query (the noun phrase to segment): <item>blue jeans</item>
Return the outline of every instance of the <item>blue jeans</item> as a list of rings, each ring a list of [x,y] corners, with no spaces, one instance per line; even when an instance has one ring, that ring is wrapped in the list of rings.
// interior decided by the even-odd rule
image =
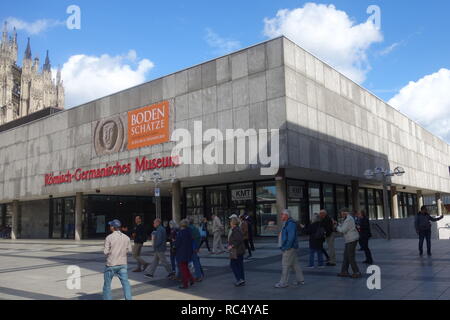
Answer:
[[[127,265],[121,265],[115,266],[110,267],[106,266],[104,272],[103,300],[112,300],[111,289],[111,283],[114,276],[117,275],[122,285],[124,296],[126,300],[132,300],[131,289],[128,279]]]
[[[323,266],[324,265],[323,258],[323,254],[322,249],[316,249],[310,248],[310,255],[309,262],[309,266],[314,266],[314,260],[316,253],[318,257],[318,264],[319,266]]]
[[[194,266],[195,272],[195,278],[198,278],[196,279],[203,277],[203,273],[202,268],[200,262],[200,260],[196,252],[195,251],[192,255],[192,261]]]
[[[244,268],[243,255],[239,255],[237,259],[230,259],[230,266],[233,272],[236,279],[236,281],[244,280],[245,282]]]

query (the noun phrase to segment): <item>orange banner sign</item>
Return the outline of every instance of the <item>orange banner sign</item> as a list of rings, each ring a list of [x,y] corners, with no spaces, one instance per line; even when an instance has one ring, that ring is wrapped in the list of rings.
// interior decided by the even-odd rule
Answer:
[[[167,142],[169,141],[169,101],[165,101],[154,105],[148,106],[132,111],[128,112],[128,150],[140,148],[154,145]]]

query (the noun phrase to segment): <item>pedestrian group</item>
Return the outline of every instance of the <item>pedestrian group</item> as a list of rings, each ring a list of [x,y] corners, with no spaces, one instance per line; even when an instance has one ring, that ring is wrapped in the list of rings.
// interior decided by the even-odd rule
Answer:
[[[168,279],[181,281],[179,288],[186,289],[203,280],[205,276],[198,252],[204,243],[210,254],[217,255],[227,252],[229,255],[230,267],[235,278],[235,287],[245,286],[244,259],[251,259],[254,250],[252,217],[245,213],[238,215],[234,214],[228,218],[230,224],[226,246],[222,242],[222,235],[225,229],[221,220],[217,214],[212,214],[212,228],[213,242],[211,250],[208,240],[208,219],[204,217],[199,226],[195,226],[193,218],[184,219],[178,224],[172,220],[164,227],[160,218],[153,221],[154,230],[151,235],[154,258],[151,264],[141,257],[142,248],[148,239],[148,232],[144,225],[140,216],[135,216],[135,227],[131,232],[117,220],[109,222],[111,234],[105,239],[104,252],[107,258],[104,274],[103,299],[111,300],[111,281],[115,275],[121,282],[125,299],[132,300],[127,268],[127,255],[130,251],[138,266],[132,272],[143,272],[149,270],[143,275],[148,278],[153,278],[157,267],[161,265],[166,269]],[[368,241],[372,236],[368,217],[364,211],[351,213],[346,207],[340,210],[341,223],[339,223],[330,217],[325,209],[313,215],[311,223],[307,226],[297,223],[292,217],[288,208],[281,211],[282,227],[278,237],[278,246],[282,253],[282,269],[280,281],[274,285],[277,289],[289,287],[289,277],[291,270],[295,272],[295,278],[291,285],[298,286],[305,284],[303,272],[299,262],[299,230],[309,237],[309,263],[305,268],[315,268],[317,259],[317,267],[336,266],[335,237],[342,233],[345,243],[342,266],[338,277],[361,278],[361,273],[355,258],[358,243],[366,258],[365,263],[370,265],[374,263]],[[431,223],[440,220],[444,216],[433,218],[429,214],[425,205],[415,217],[415,226],[419,239],[419,255],[423,256],[423,241],[427,241],[427,254],[431,257]],[[170,263],[166,260],[167,241],[170,245]],[[351,266],[352,274],[348,273]],[[134,243],[132,247],[130,237]],[[327,248],[323,247],[326,242]]]

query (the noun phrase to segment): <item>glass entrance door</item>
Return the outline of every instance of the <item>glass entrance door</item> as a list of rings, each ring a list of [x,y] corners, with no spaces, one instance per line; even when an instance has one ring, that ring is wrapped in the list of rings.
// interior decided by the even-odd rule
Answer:
[[[75,230],[75,198],[62,198],[60,199],[52,199],[52,205],[50,206],[51,210],[50,215],[50,237],[54,239],[73,239]]]

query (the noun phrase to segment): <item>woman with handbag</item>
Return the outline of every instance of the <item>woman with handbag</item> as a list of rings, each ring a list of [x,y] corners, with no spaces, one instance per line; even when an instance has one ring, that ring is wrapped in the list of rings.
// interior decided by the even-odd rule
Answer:
[[[201,240],[199,248],[199,250],[202,246],[204,242],[205,243],[209,253],[211,253],[211,251],[208,240],[209,235],[208,226],[208,221],[207,217],[204,217],[202,222],[200,224],[200,230]]]
[[[230,223],[231,231],[228,240],[228,249],[230,253],[230,266],[233,272],[236,279],[235,287],[236,287],[245,285],[244,264],[243,259],[245,251],[244,237],[243,236],[240,227],[239,228],[240,222],[237,217],[232,217]]]

